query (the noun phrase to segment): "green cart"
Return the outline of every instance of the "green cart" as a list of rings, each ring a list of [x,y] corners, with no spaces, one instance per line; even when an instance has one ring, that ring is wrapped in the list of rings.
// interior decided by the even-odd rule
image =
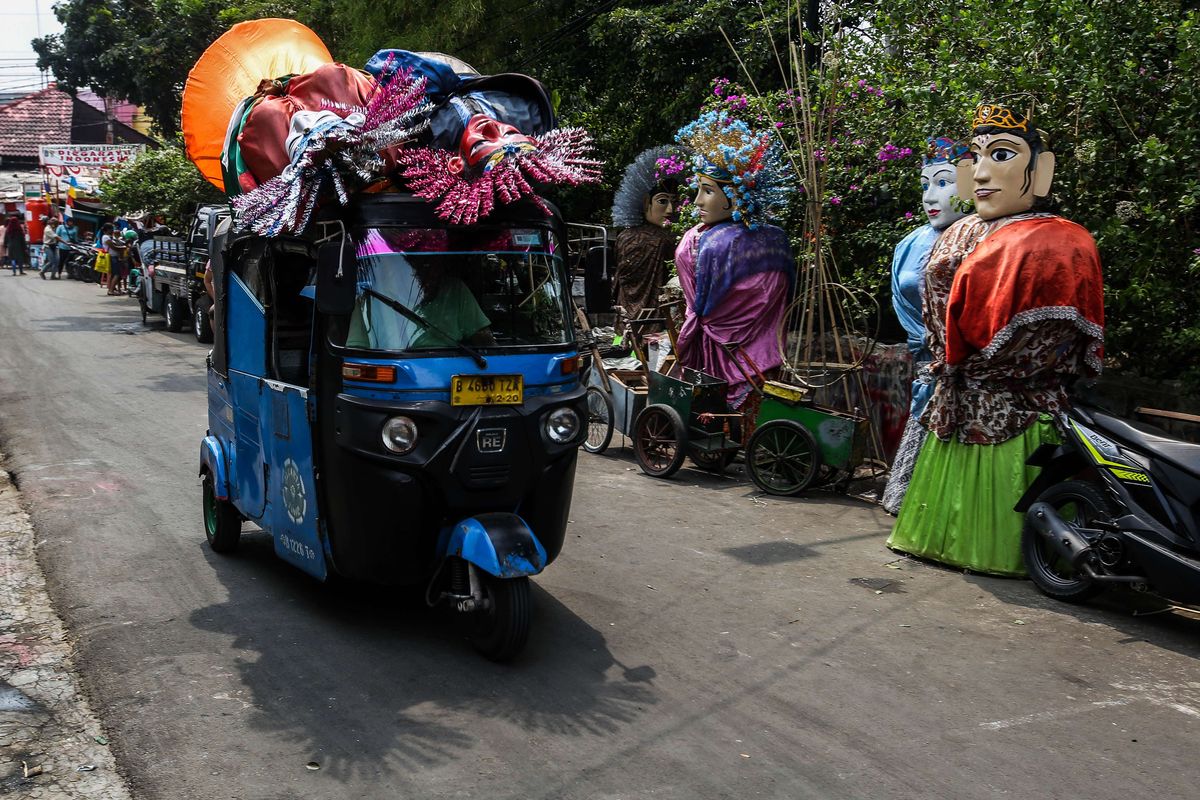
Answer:
[[[705,469],[722,472],[740,448],[740,414],[730,413],[726,402],[727,382],[693,369],[683,368],[679,376],[649,371],[648,403],[635,420],[633,436],[635,458],[644,472],[655,477],[670,477],[680,468],[686,455],[690,455],[695,463]]]
[[[803,390],[768,380],[763,384],[760,404],[755,419],[755,429],[745,445],[745,461],[750,478],[758,488],[769,494],[787,496],[799,494],[814,485],[831,486],[843,490],[865,457],[870,433],[868,418],[818,406],[807,400]]]
[[[756,391],[746,413],[731,413],[726,404],[727,382],[691,369],[683,369],[678,376],[650,373],[649,402],[634,421],[634,454],[643,472],[656,477],[671,477],[681,466],[686,455],[703,468],[721,472],[743,446],[748,475],[761,491],[780,496],[797,495],[815,484],[843,487],[864,459],[870,430],[867,418],[821,407],[808,399],[806,390],[760,377],[752,382]]]

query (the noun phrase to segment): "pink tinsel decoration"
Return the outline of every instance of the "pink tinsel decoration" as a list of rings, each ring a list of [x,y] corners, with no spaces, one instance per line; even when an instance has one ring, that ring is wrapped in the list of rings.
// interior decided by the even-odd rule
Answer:
[[[590,135],[581,128],[554,129],[540,137],[529,137],[536,148],[507,154],[490,168],[475,174],[462,171],[462,161],[457,153],[426,148],[402,151],[396,158],[410,187],[417,196],[439,203],[436,210],[440,217],[454,224],[472,224],[490,214],[494,208],[497,196],[503,205],[527,196],[544,211],[549,213],[548,205],[535,192],[530,182],[573,186],[600,181],[602,162],[591,158],[593,147]]]

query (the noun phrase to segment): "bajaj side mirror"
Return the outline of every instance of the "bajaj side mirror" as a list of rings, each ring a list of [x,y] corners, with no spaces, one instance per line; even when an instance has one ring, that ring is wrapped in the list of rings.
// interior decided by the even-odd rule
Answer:
[[[354,308],[357,290],[357,263],[354,244],[349,237],[342,237],[320,246],[318,250],[316,297],[317,311],[322,314],[335,315],[349,314]]]

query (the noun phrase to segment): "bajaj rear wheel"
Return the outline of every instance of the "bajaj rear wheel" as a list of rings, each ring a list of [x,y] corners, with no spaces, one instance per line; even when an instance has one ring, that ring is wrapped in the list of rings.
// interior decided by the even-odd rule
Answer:
[[[1091,598],[1101,591],[1102,586],[1075,571],[1033,527],[1027,520],[1023,529],[1021,543],[1022,556],[1030,578],[1041,592],[1060,601],[1078,603]],[[1036,498],[1052,506],[1064,522],[1075,528],[1096,529],[1096,522],[1110,522],[1114,517],[1113,507],[1100,490],[1085,481],[1069,481],[1052,486]]]
[[[492,661],[502,662],[511,660],[523,649],[528,639],[531,621],[532,601],[529,578],[525,577],[504,579],[479,571],[484,596],[485,608],[476,612],[476,619],[470,640],[475,649],[482,655]]]
[[[241,530],[241,515],[229,501],[219,499],[215,492],[215,483],[211,473],[205,473],[203,480],[203,516],[207,541],[212,550],[219,553],[230,553],[236,550],[240,540]]]

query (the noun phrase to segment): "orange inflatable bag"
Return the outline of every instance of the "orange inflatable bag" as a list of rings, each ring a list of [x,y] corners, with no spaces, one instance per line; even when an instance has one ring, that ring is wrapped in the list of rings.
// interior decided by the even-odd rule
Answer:
[[[222,152],[234,109],[246,98],[256,93],[262,81],[289,75],[308,73],[333,62],[332,55],[313,31],[298,22],[285,19],[263,19],[237,24],[210,45],[189,73],[182,97],[182,126],[187,154],[207,180],[219,189],[225,190],[221,164]]]

